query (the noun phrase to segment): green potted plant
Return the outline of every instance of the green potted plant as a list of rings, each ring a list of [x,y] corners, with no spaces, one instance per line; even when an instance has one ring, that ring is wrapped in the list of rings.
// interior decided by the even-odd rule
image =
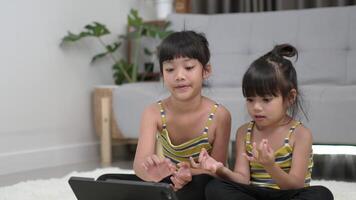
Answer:
[[[164,22],[163,26],[150,23],[145,23],[139,15],[137,10],[131,9],[131,10],[127,17],[127,24],[130,28],[129,32],[123,35],[118,35],[117,40],[109,44],[105,43],[102,37],[111,33],[109,29],[103,24],[98,22],[94,22],[85,26],[83,31],[77,34],[68,31],[67,35],[62,38],[62,44],[70,42],[75,42],[83,38],[87,38],[89,37],[97,39],[101,45],[105,48],[105,51],[93,56],[91,60],[93,64],[96,60],[105,58],[111,60],[112,62],[113,77],[117,86],[124,83],[135,82],[139,81],[138,66],[140,51],[144,51],[146,55],[152,55],[152,51],[141,46],[142,39],[146,37],[149,38],[163,39],[172,32],[168,28],[170,24],[169,22]],[[130,62],[124,56],[120,54],[118,50],[121,46],[123,42],[127,42],[128,40],[133,41],[133,56]]]

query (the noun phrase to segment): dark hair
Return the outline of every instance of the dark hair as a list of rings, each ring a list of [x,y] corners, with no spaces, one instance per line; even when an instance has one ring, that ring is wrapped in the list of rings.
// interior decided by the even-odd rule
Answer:
[[[206,69],[206,65],[207,65],[210,59],[210,53],[208,41],[204,35],[200,33],[200,34],[193,31],[182,31],[178,32],[175,32],[166,37],[161,43],[158,49],[158,56],[161,74],[163,74],[162,65],[164,61],[171,60],[181,57],[186,57],[196,59],[203,65],[203,69]]]
[[[259,58],[252,63],[247,70],[244,75],[242,83],[242,88],[244,97],[265,96],[276,96],[281,95],[284,101],[287,99],[292,89],[295,89],[297,93],[295,101],[291,104],[288,110],[291,115],[294,119],[300,110],[307,119],[308,118],[302,106],[302,101],[300,93],[298,88],[297,75],[296,71],[293,65],[290,60],[286,58],[296,56],[298,59],[298,53],[295,47],[289,44],[282,44],[280,45],[276,45],[271,51],[264,55]]]

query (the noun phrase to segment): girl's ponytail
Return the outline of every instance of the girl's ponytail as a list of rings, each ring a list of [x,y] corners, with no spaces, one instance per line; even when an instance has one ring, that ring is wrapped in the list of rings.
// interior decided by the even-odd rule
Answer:
[[[272,49],[271,54],[276,56],[279,57],[283,57],[281,58],[288,57],[292,57],[297,56],[298,58],[298,53],[296,48],[293,46],[289,44],[279,44],[281,45],[277,45]]]

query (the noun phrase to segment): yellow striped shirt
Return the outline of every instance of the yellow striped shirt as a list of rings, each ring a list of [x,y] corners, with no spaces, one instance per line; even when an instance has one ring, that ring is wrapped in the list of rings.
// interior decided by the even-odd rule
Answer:
[[[289,173],[292,164],[293,148],[289,143],[290,137],[294,132],[297,126],[298,126],[302,123],[298,121],[289,129],[289,132],[287,136],[284,140],[284,145],[275,152],[275,163],[282,169],[287,173]],[[263,187],[267,187],[271,188],[280,189],[276,183],[266,171],[262,165],[256,162],[250,162],[250,181],[252,185]],[[253,121],[249,123],[245,139],[246,149],[248,155],[252,155],[252,149],[253,149],[251,141],[251,136],[253,128],[255,123]],[[305,179],[305,187],[310,185],[312,169],[313,165],[313,155],[311,151],[309,159],[308,170]]]
[[[162,123],[162,131],[157,135],[157,139],[160,147],[159,148],[157,154],[163,154],[164,157],[169,158],[172,162],[176,163],[183,162],[189,162],[189,157],[193,157],[196,161],[199,156],[201,149],[204,148],[210,153],[212,149],[212,145],[208,142],[208,131],[213,119],[215,113],[219,105],[215,103],[212,108],[207,121],[201,135],[197,137],[178,145],[175,145],[171,142],[167,128],[166,119],[166,115],[161,101],[159,101],[158,104],[160,108],[160,111]]]

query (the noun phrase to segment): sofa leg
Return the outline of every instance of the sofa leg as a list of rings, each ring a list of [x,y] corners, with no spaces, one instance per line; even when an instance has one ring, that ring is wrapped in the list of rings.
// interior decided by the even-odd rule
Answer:
[[[110,166],[112,162],[111,139],[111,131],[110,129],[111,125],[110,120],[111,122],[110,115],[110,99],[107,97],[103,97],[101,100],[101,107],[102,105],[101,113],[102,111],[101,119],[102,125],[101,144],[101,164],[104,166]]]

